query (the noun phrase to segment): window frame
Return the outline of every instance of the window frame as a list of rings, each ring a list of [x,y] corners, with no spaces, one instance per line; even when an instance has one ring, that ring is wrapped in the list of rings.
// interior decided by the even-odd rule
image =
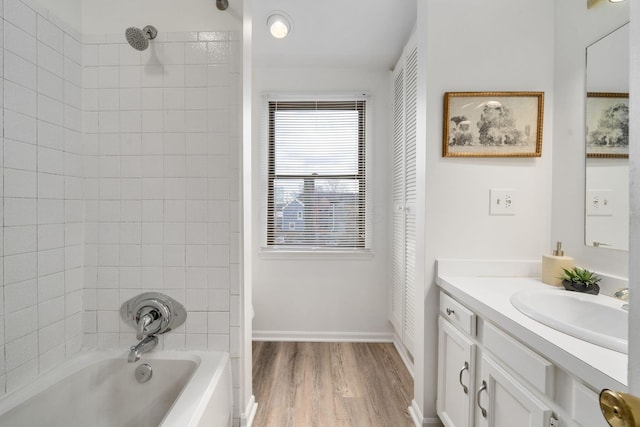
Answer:
[[[372,254],[370,248],[370,186],[367,182],[370,165],[369,142],[370,105],[365,96],[342,96],[338,98],[320,97],[311,95],[292,98],[266,97],[266,148],[265,152],[266,160],[266,218],[263,224],[264,240],[265,245],[262,249],[263,254],[301,254],[308,253],[321,254],[356,254],[369,258]],[[328,245],[280,244],[275,241],[277,218],[275,210],[275,188],[274,183],[280,177],[287,179],[342,179],[357,180],[359,185],[357,199],[358,212],[356,229],[360,237],[357,245]],[[320,109],[358,111],[358,170],[356,174],[323,174],[315,177],[309,174],[290,175],[276,175],[275,170],[275,119],[276,108],[282,110],[315,110]]]

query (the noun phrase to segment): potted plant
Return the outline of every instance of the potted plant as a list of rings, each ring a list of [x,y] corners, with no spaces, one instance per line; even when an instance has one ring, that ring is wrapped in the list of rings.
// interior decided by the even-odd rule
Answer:
[[[591,271],[577,267],[575,267],[570,270],[563,268],[564,274],[562,278],[563,279],[562,283],[565,289],[570,291],[574,291],[597,295],[600,289],[598,283],[602,279]]]

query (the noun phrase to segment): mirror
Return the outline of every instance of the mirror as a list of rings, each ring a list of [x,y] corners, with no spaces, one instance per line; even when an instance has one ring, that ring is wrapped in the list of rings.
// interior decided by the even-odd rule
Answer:
[[[626,24],[587,47],[586,82],[586,128],[585,143],[586,147],[585,222],[585,245],[590,246],[624,250],[628,250],[629,228],[629,186],[628,135],[629,49],[629,24]]]

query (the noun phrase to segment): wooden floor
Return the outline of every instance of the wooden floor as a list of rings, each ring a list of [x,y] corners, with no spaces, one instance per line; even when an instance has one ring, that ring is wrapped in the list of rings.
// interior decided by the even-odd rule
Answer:
[[[258,404],[258,408],[253,427],[410,427],[414,425],[407,410],[413,395],[413,381],[392,343],[305,343],[283,342],[253,342],[253,391]]]

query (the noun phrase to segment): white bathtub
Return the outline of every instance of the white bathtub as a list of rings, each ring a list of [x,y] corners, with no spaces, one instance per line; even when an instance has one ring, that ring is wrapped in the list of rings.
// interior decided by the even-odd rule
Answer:
[[[127,363],[127,354],[120,351],[96,351],[83,352],[54,370],[44,375],[34,383],[0,398],[0,426],[33,427],[47,426],[72,427],[88,426],[97,427],[226,427],[231,426],[232,401],[231,368],[228,354],[219,352],[151,352],[146,354],[136,363]],[[146,383],[138,383],[134,376],[135,369],[143,363],[149,363],[153,370],[153,377]]]

